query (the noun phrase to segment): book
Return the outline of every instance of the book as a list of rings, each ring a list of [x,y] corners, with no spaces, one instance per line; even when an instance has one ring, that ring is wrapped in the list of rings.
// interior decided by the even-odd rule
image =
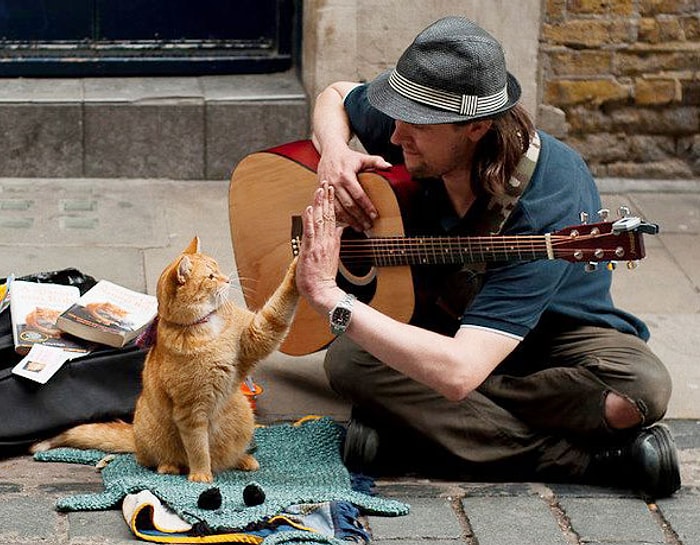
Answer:
[[[148,326],[157,314],[157,302],[155,296],[135,291],[106,280],[100,280],[57,318],[57,324],[60,329],[79,338],[114,347],[122,347],[132,341]]]
[[[80,298],[80,290],[76,286],[15,280],[11,283],[9,291],[11,320],[15,348],[16,352],[23,355],[27,354],[34,345],[40,344],[53,347],[61,348],[68,351],[88,353],[91,349],[86,344],[72,338],[56,326],[58,316]]]

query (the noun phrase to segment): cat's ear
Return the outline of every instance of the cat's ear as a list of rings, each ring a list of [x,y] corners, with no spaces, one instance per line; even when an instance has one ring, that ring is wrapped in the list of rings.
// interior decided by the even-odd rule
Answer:
[[[180,259],[177,266],[176,271],[176,275],[178,283],[183,284],[186,282],[190,275],[192,270],[192,263],[190,259],[184,254]]]
[[[195,236],[190,243],[183,253],[186,254],[190,254],[199,253],[200,251],[200,240],[198,236]]]

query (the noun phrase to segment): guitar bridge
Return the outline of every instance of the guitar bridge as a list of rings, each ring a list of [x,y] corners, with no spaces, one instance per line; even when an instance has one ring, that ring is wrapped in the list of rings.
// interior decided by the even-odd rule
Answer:
[[[300,247],[301,237],[303,233],[303,224],[301,216],[297,215],[292,215],[291,238],[291,244],[293,256],[298,256],[300,252]]]

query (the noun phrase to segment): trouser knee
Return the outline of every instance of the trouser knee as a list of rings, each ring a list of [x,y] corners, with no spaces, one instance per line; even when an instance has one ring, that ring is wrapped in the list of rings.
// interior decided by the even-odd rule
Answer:
[[[643,414],[644,424],[649,425],[663,418],[667,410],[672,390],[672,381],[669,372],[657,358],[653,356],[654,361],[644,366],[644,371],[639,374],[636,386],[636,396],[632,397]]]
[[[382,364],[350,340],[342,337],[335,340],[328,348],[324,361],[324,369],[330,385],[333,390],[346,399],[355,400],[360,396],[369,396],[372,388],[372,383],[366,375],[370,373],[370,367]]]

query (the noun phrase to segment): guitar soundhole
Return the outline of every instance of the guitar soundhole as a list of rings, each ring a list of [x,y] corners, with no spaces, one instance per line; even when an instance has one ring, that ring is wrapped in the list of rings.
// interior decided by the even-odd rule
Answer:
[[[373,263],[371,256],[367,255],[367,247],[364,243],[368,237],[363,233],[359,233],[350,228],[346,228],[341,237],[341,246],[339,270],[336,280],[339,286],[346,291],[354,294],[357,298],[366,303],[372,300],[376,291],[376,278],[377,270]]]

